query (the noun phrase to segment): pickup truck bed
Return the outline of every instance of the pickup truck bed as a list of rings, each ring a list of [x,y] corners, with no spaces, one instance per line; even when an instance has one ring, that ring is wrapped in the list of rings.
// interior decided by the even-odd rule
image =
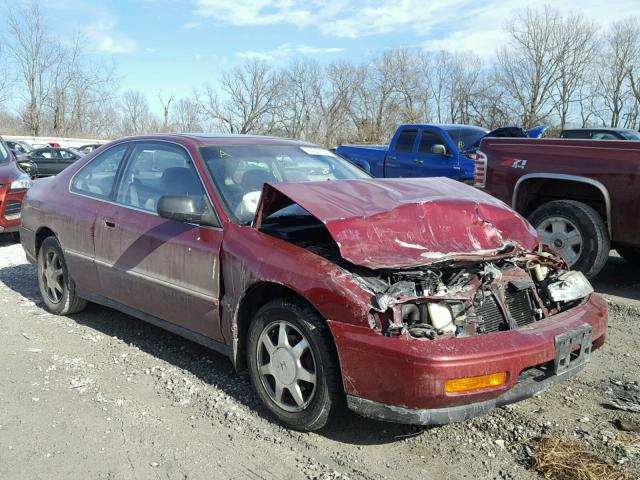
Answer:
[[[529,219],[540,235],[542,242],[559,251],[573,268],[581,270],[588,276],[596,275],[607,260],[610,248],[615,248],[627,260],[640,263],[640,142],[627,141],[499,138],[485,138],[481,142],[477,156],[475,185],[502,200]]]

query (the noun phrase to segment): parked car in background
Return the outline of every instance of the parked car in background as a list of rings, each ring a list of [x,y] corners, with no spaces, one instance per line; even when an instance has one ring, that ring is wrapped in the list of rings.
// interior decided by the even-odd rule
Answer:
[[[80,152],[72,149],[47,147],[34,150],[30,153],[29,158],[32,162],[36,164],[38,177],[44,177],[56,175],[83,156]]]
[[[84,154],[86,154],[90,153],[98,148],[104,144],[86,144],[88,145],[83,145],[75,149],[76,150]]]
[[[33,147],[25,142],[19,141],[12,141],[8,140],[10,141],[6,141],[7,145],[17,158],[21,156],[27,156],[33,149]]]
[[[640,133],[634,130],[618,128],[580,128],[576,129],[566,129],[561,131],[560,137],[567,139],[582,139],[605,140],[631,140],[640,141]]]
[[[475,164],[473,159],[480,140],[486,136],[529,136],[536,137],[542,135],[547,127],[541,126],[527,131],[519,127],[503,127],[490,131],[481,127],[466,125],[402,125],[397,130],[389,146],[365,146],[341,145],[337,147],[336,152],[376,177],[390,178],[403,177],[447,177],[463,181],[472,182]]]
[[[20,224],[22,201],[26,191],[31,185],[31,180],[28,175],[19,168],[14,157],[10,152],[8,145],[0,137],[0,233],[4,233],[17,232]]]
[[[638,199],[638,188],[640,184],[640,142],[601,141],[596,143],[588,140],[544,139],[537,140],[487,138],[482,140],[476,162],[476,185],[507,203],[529,220],[537,230],[543,243],[558,251],[572,268],[582,271],[589,277],[593,277],[601,270],[608,258],[610,248],[614,248],[628,261],[640,265],[640,205]]]
[[[569,272],[561,257],[538,249],[538,237],[529,223],[497,199],[451,179],[375,179],[329,151],[306,143],[263,136],[165,135],[126,138],[106,145],[52,178],[37,181],[26,197],[20,237],[28,259],[37,264],[38,282],[45,309],[60,316],[80,311],[89,300],[129,313],[228,355],[238,371],[246,369],[261,401],[279,421],[304,431],[320,428],[345,405],[365,416],[391,421],[421,424],[440,424],[467,419],[530,396],[577,374],[604,340],[607,324],[606,304],[580,272]]]

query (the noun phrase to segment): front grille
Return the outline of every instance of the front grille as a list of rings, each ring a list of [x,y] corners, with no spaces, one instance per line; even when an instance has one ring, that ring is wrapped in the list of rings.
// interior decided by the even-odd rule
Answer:
[[[16,218],[20,215],[21,209],[21,201],[15,200],[10,200],[5,203],[4,214],[6,218]]]
[[[481,305],[476,307],[476,313],[480,318],[479,326],[482,333],[491,333],[500,331],[509,330],[509,325],[493,295],[487,292]],[[530,294],[528,290],[523,290],[509,291],[510,289],[505,292],[507,306],[511,316],[519,327],[533,323],[536,320],[535,317]]]

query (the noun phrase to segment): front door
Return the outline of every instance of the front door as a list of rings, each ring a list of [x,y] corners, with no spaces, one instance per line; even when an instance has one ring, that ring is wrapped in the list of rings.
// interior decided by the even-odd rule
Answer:
[[[137,142],[132,149],[126,166],[117,187],[113,204],[106,206],[96,220],[95,258],[103,295],[129,307],[222,342],[219,320],[220,251],[222,239],[222,228],[202,226],[165,219],[156,214],[157,202],[162,195],[186,195],[196,197],[202,202],[209,202],[190,156],[185,149],[170,142]]]
[[[404,128],[397,136],[395,143],[391,145],[389,150],[386,154],[384,176],[388,178],[412,177],[423,176],[416,172],[418,166],[415,161],[415,145],[418,134],[418,130],[414,128]]]
[[[454,177],[453,162],[449,147],[443,138],[436,132],[424,129],[421,133],[418,149],[418,153],[416,157],[422,168],[423,176],[436,177]],[[432,147],[435,145],[443,145],[448,150],[446,155],[432,153]]]

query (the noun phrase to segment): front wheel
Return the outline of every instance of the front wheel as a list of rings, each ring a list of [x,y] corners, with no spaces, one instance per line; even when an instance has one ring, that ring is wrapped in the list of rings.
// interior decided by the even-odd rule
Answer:
[[[282,299],[269,302],[258,311],[251,323],[248,336],[247,357],[251,381],[260,399],[267,408],[281,423],[298,430],[310,431],[322,428],[336,411],[343,407],[344,401],[339,365],[334,345],[326,323],[312,308],[295,299]]]
[[[75,284],[69,275],[61,247],[56,237],[50,236],[43,241],[38,253],[37,270],[39,288],[46,310],[57,315],[66,315],[76,313],[86,308],[87,301],[75,295]]]
[[[602,218],[592,207],[581,202],[570,200],[560,200],[546,203],[537,208],[529,217],[530,223],[536,228],[541,242],[562,255],[571,269],[582,271],[589,278],[593,277],[598,274],[605,264],[608,258],[610,249],[610,240],[606,226]]]

